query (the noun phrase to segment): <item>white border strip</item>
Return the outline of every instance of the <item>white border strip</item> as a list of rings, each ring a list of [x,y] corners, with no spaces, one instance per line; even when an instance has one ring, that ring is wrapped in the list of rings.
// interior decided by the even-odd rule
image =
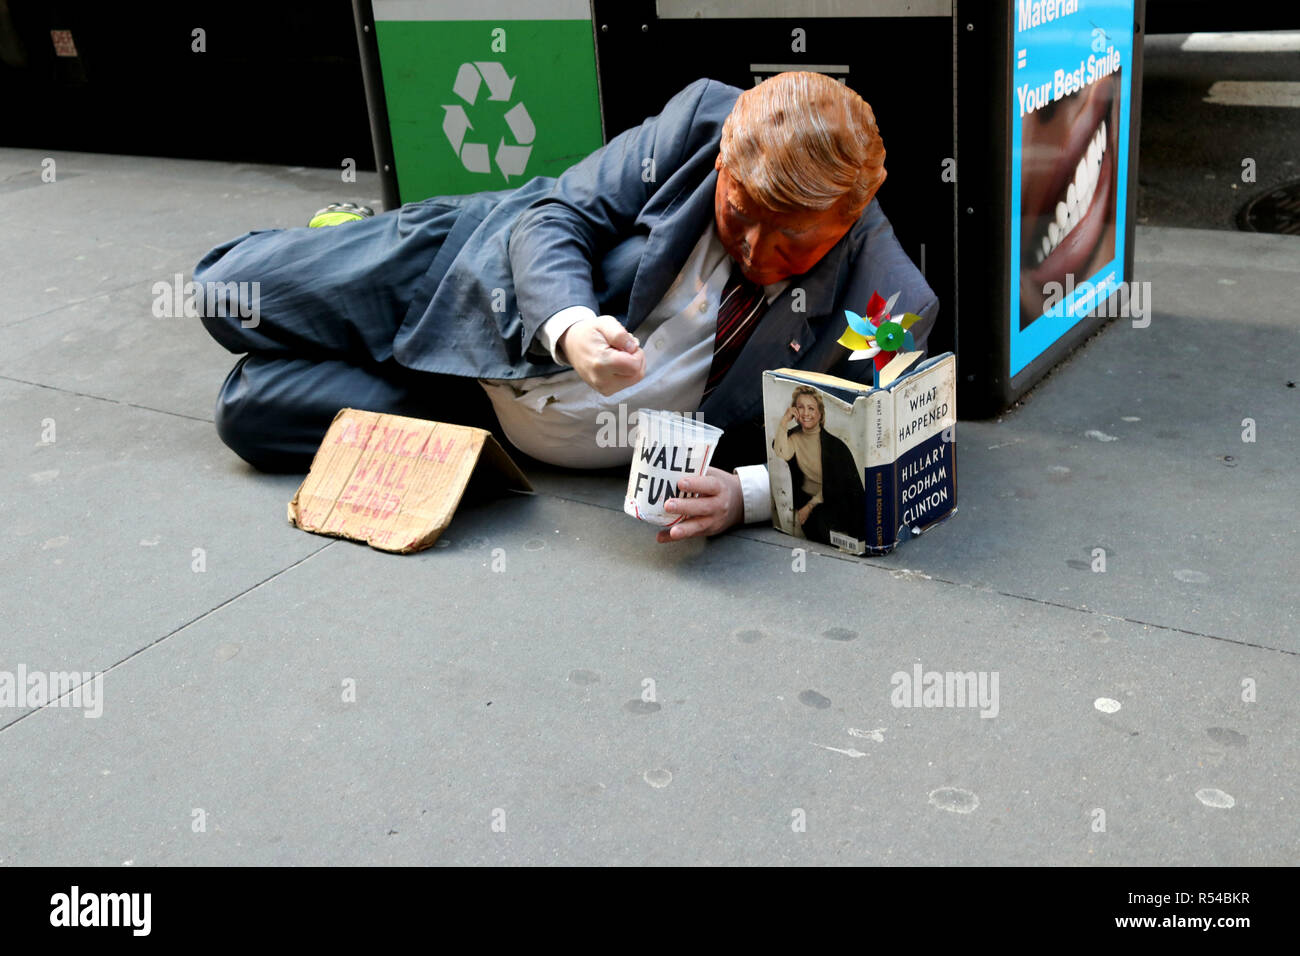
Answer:
[[[476,0],[470,5],[461,0],[371,0],[376,22],[393,21],[483,21],[494,20],[517,21],[544,20],[576,20],[591,21],[590,0]]]
[[[749,70],[753,73],[776,73],[800,71],[833,74],[850,74],[850,66],[846,64],[808,64],[796,63],[786,64],[764,63],[750,63]]]
[[[803,17],[808,18],[926,17],[952,17],[953,0],[825,0],[656,0],[656,12],[660,19],[731,19]]]
[[[1205,32],[1189,34],[1179,46],[1180,50],[1190,52],[1283,52],[1300,51],[1300,31],[1265,31],[1261,32]]]
[[[1202,101],[1210,104],[1235,106],[1300,108],[1300,82],[1282,81],[1215,81]]]

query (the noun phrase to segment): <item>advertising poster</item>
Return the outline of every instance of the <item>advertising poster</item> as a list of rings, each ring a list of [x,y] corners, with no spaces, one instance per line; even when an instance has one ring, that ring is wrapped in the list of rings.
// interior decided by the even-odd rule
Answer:
[[[1124,280],[1125,247],[1134,11],[1133,0],[1016,0],[1012,9],[1011,85],[1010,376],[1016,375],[1108,298]]]

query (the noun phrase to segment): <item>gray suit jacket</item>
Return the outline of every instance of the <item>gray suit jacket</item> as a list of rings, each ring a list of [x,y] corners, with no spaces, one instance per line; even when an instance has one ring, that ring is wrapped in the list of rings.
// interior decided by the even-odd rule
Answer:
[[[715,168],[723,124],[741,90],[703,78],[672,97],[660,114],[624,132],[556,178],[539,177],[513,190],[438,199],[462,207],[409,308],[393,345],[397,362],[414,369],[454,375],[507,379],[550,374],[564,369],[528,350],[540,325],[559,309],[579,304],[616,317],[633,333],[664,295],[714,214]],[[796,278],[768,310],[722,382],[699,410],[706,421],[724,429],[762,419],[761,372],[767,368],[790,367],[870,381],[872,362],[847,362],[848,351],[835,343],[846,326],[843,308],[862,312],[873,290],[886,297],[901,290],[895,311],[911,311],[923,317],[912,329],[918,347],[923,349],[939,308],[937,298],[900,246],[875,199],[851,229],[810,272]]]

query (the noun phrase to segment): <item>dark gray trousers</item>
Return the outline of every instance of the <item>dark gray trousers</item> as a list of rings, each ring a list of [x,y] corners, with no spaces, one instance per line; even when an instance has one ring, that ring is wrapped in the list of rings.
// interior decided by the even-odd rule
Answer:
[[[234,354],[245,353],[223,382],[216,401],[215,420],[219,437],[244,460],[264,471],[304,473],[337,410],[348,407],[488,428],[505,441],[485,392],[474,380],[414,371],[397,364],[391,346],[416,289],[455,219],[455,208],[433,199],[358,222],[331,227],[252,231],[211,249],[195,267],[193,277],[203,294],[202,321],[212,337]]]

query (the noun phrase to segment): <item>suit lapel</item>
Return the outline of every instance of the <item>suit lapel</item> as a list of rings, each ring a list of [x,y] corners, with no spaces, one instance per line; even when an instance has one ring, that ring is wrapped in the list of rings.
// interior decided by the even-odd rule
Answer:
[[[681,270],[704,230],[711,222],[714,215],[714,202],[717,174],[714,170],[689,194],[683,189],[669,204],[658,224],[652,227],[634,278],[627,309],[627,328],[633,332],[659,303]]]

